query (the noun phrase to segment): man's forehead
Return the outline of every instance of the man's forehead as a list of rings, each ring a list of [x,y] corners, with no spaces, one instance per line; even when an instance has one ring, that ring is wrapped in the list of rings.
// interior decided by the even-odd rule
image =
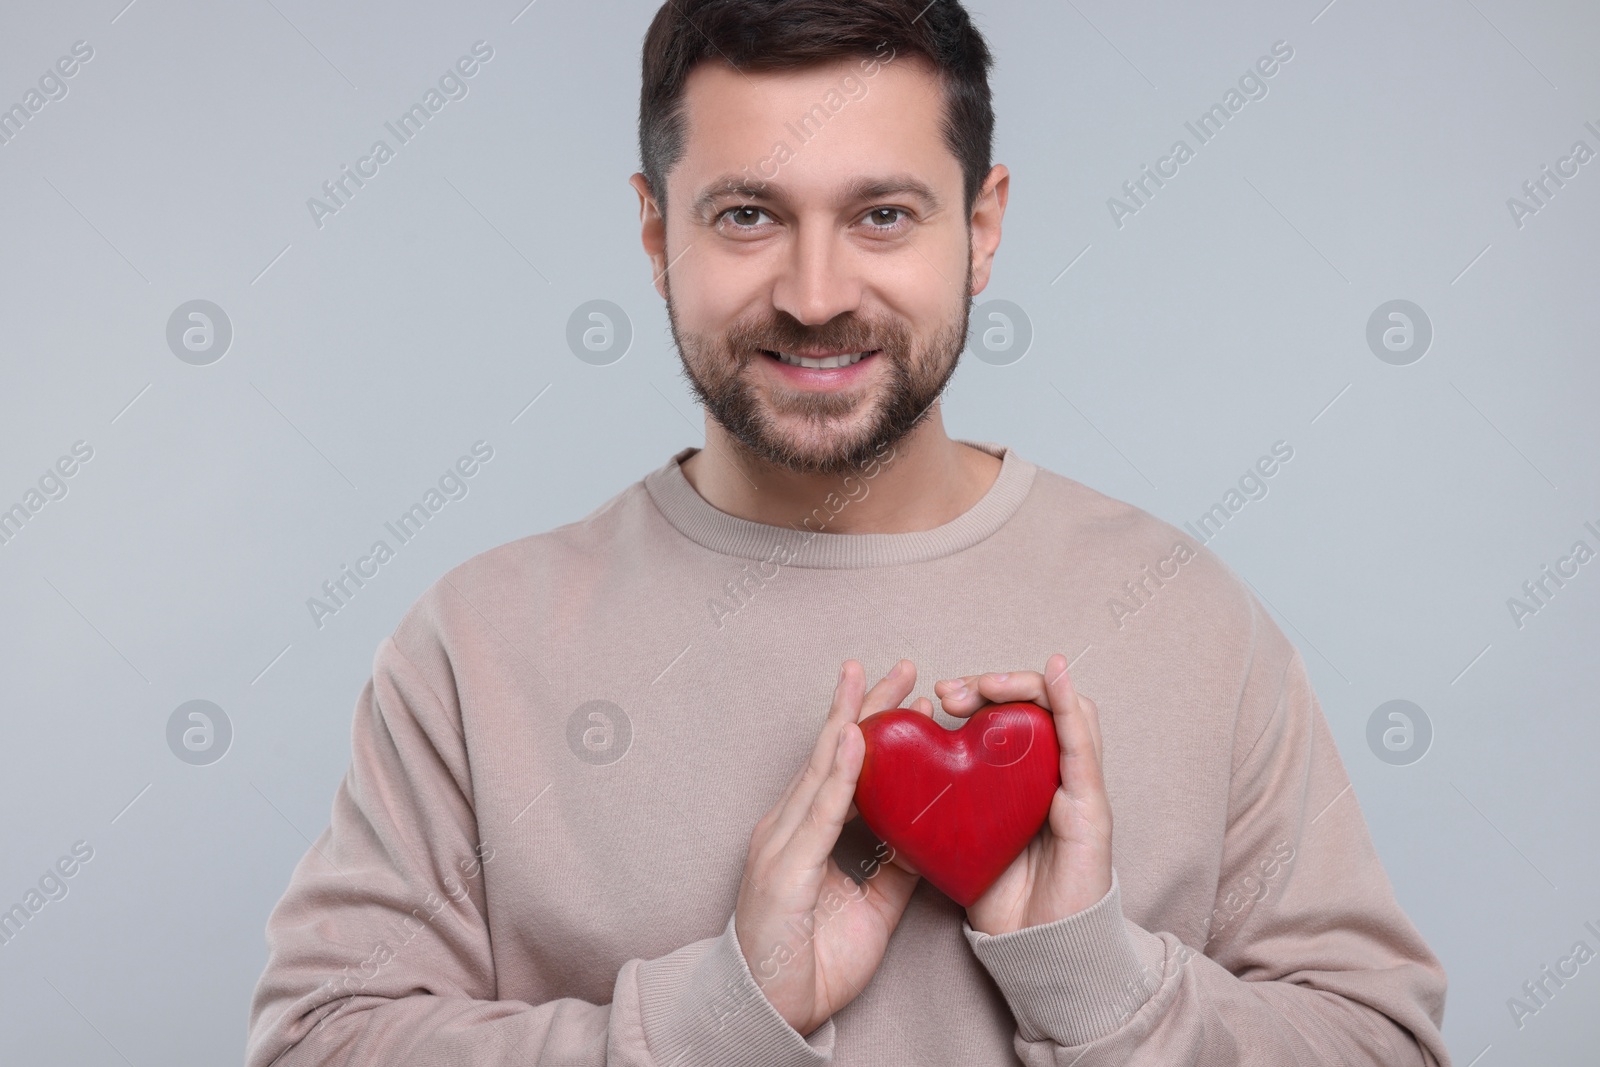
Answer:
[[[823,179],[831,194],[869,197],[875,185],[887,193],[906,191],[937,203],[934,183],[959,174],[959,165],[943,140],[944,103],[936,70],[918,56],[879,60],[871,56],[853,56],[777,71],[740,71],[723,62],[699,63],[688,75],[683,100],[685,151],[675,170],[692,186],[684,190],[699,207],[720,193],[758,195],[771,200]]]

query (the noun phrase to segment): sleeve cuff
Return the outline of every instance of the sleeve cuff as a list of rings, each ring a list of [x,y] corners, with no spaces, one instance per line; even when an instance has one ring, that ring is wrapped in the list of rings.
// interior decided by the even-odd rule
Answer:
[[[663,1067],[739,1067],[810,1067],[833,1061],[835,1027],[831,1017],[807,1036],[800,1035],[772,1006],[750,972],[734,932],[734,919],[731,915],[722,933],[709,941],[707,950],[693,957],[677,953],[639,964],[638,979],[642,1021],[651,1055]]]
[[[997,935],[978,933],[963,919],[963,931],[972,949],[996,983],[1014,1014],[1020,1036],[1029,1041],[1049,1040],[1068,1047],[1094,1042],[1118,1029],[1145,1004],[1160,986],[1165,972],[1166,944],[1160,937],[1126,920],[1121,909],[1119,882],[1114,868],[1111,886],[1105,896],[1085,910],[1052,922]]]

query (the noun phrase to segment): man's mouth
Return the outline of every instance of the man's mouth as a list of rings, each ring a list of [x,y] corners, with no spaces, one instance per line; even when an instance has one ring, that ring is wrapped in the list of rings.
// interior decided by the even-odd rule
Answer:
[[[790,365],[810,369],[826,369],[852,366],[867,356],[874,354],[877,350],[850,352],[809,352],[805,353],[762,350],[764,355]]]

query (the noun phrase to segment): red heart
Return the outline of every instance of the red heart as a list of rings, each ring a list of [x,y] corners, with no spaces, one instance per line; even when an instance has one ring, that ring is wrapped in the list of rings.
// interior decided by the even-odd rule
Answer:
[[[873,713],[859,723],[865,739],[865,756],[855,793],[855,804],[867,827],[899,853],[933,885],[964,907],[972,904],[986,891],[1043,826],[1060,779],[1060,758],[1053,719],[1049,711],[1029,701],[986,705],[957,729],[946,729],[929,717],[908,708]]]

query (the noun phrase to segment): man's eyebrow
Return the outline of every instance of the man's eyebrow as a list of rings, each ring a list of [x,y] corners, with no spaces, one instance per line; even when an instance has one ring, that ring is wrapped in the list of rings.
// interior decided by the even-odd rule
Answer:
[[[873,201],[896,195],[909,195],[921,200],[931,212],[942,208],[942,200],[927,183],[909,174],[898,174],[872,178],[856,178],[847,184],[845,202]],[[740,175],[728,174],[711,181],[693,201],[693,214],[704,215],[721,198],[755,201],[781,202],[787,198],[783,186],[774,182],[752,181]]]
[[[910,174],[900,174],[877,178],[859,178],[850,184],[851,197],[855,200],[862,201],[878,200],[897,195],[907,194],[922,200],[930,211],[937,211],[943,206],[940,198],[928,184]]]

